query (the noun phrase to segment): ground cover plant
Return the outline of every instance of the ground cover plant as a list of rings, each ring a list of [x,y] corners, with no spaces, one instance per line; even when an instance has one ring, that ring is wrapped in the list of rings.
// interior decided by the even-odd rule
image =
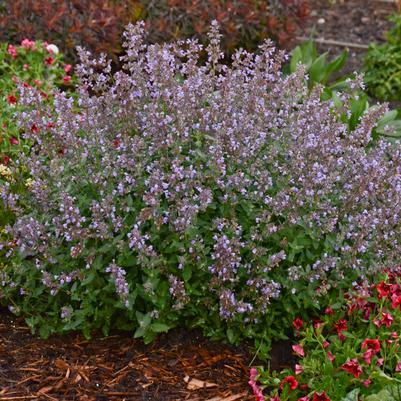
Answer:
[[[223,63],[217,26],[213,25],[204,66],[198,63],[202,47],[195,41],[151,46],[143,45],[143,26],[130,26],[126,33],[124,69],[114,74],[104,56],[93,60],[85,50],[79,51],[83,63],[75,69],[79,78],[77,102],[65,93],[55,91],[53,106],[47,105],[37,88],[20,85],[20,102],[27,110],[17,118],[26,139],[34,143],[32,150],[10,166],[15,182],[1,182],[0,193],[4,208],[15,214],[17,220],[6,228],[8,239],[1,244],[10,259],[1,271],[2,301],[15,313],[25,316],[29,325],[45,337],[52,333],[82,330],[87,337],[96,329],[106,334],[112,328],[131,330],[148,343],[160,333],[178,325],[202,328],[207,336],[237,342],[244,338],[253,338],[264,355],[272,338],[282,337],[296,314],[312,312],[327,300],[327,294],[349,288],[356,278],[399,266],[400,258],[399,198],[401,177],[400,146],[371,135],[386,107],[378,106],[353,113],[351,93],[339,93],[335,102],[321,99],[321,87],[310,90],[304,66],[300,65],[292,75],[282,75],[281,68],[285,55],[266,41],[255,55],[242,50],[234,54],[231,67]],[[27,172],[31,178],[28,191],[15,195],[14,187],[24,182]],[[356,91],[359,79],[348,83]]]
[[[369,94],[377,99],[386,100],[401,100],[401,51],[401,15],[392,15],[391,19],[394,23],[394,27],[387,33],[387,42],[381,45],[375,44],[370,45],[365,58],[364,68],[365,70],[365,80]]]
[[[262,388],[266,387],[266,395],[275,400],[348,400],[399,400],[401,392],[401,360],[399,351],[401,286],[400,274],[389,273],[375,282],[367,281],[358,283],[341,299],[333,299],[332,304],[321,313],[321,319],[304,322],[300,317],[293,321],[295,342],[292,347],[299,360],[293,369],[287,369],[279,373],[253,369],[250,383],[262,401]],[[261,387],[257,384],[256,379],[261,383]]]

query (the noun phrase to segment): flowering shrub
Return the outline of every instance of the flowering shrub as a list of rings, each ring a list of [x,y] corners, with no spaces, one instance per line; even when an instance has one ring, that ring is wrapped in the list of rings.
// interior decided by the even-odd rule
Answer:
[[[278,0],[260,1],[238,0],[234,1],[208,0],[163,0],[156,2],[150,2],[142,1],[144,14],[149,28],[152,41],[162,41],[190,37],[196,34],[203,42],[207,42],[207,33],[211,19],[215,19],[219,22],[223,35],[223,41],[222,45],[225,52],[232,53],[237,47],[243,47],[248,50],[255,50],[259,42],[267,37],[273,38],[281,45],[286,45],[292,38],[300,23],[308,17],[310,9],[307,0]]]
[[[135,331],[135,336],[151,341],[157,334],[179,324],[202,327],[209,336],[237,341],[244,336],[268,342],[271,335],[283,335],[283,328],[298,310],[316,307],[320,297],[332,289],[350,285],[355,278],[380,271],[382,266],[397,267],[400,260],[400,224],[398,220],[398,199],[401,188],[400,147],[379,139],[374,144],[371,139],[372,130],[385,107],[369,108],[350,130],[348,119],[349,94],[338,94],[341,107],[320,99],[319,89],[309,92],[304,69],[301,65],[295,73],[284,77],[280,71],[285,56],[265,41],[258,55],[239,50],[234,56],[231,68],[221,62],[220,36],[215,24],[211,32],[206,65],[198,65],[202,46],[196,42],[143,46],[142,25],[127,28],[123,70],[114,74],[104,56],[94,60],[81,48],[82,64],[76,68],[80,83],[77,89],[79,109],[66,93],[55,93],[54,109],[47,107],[37,89],[21,87],[21,104],[33,110],[20,115],[21,130],[35,144],[30,155],[23,155],[11,169],[15,177],[27,170],[32,178],[29,192],[17,198],[7,183],[0,187],[4,207],[13,210],[18,218],[7,230],[10,239],[3,245],[10,257],[10,267],[2,271],[2,299],[14,312],[31,316],[26,320],[43,335],[80,328],[88,336],[93,328],[107,332],[111,326]]]
[[[55,43],[59,46],[69,59],[75,59],[76,54],[75,47],[79,45],[85,46],[93,51],[99,52],[104,51],[114,55],[120,51],[120,38],[124,25],[130,21],[141,10],[138,6],[138,0],[56,0],[15,0],[5,2],[4,6],[0,5],[0,40],[5,41],[19,41],[26,37],[34,37]]]
[[[6,3],[0,10],[0,41],[18,41],[27,36],[33,36],[56,43],[71,58],[75,58],[75,48],[78,44],[96,52],[106,52],[112,56],[121,53],[120,38],[126,23],[136,21],[141,18],[145,19],[150,33],[150,42],[161,42],[191,37],[196,34],[202,42],[207,42],[207,30],[212,19],[218,20],[225,35],[224,44],[224,51],[232,52],[236,48],[241,46],[249,50],[256,49],[258,43],[268,36],[275,39],[282,45],[288,44],[300,24],[309,14],[309,6],[306,0],[243,0],[225,1],[217,0],[160,0],[156,1],[142,0],[60,0],[56,1],[42,0],[15,0]]]
[[[401,275],[390,273],[376,284],[363,283],[355,286],[343,299],[326,308],[320,319],[315,319],[313,323],[305,322],[298,318],[293,323],[297,343],[292,347],[294,352],[300,359],[293,369],[287,369],[279,374],[261,371],[252,370],[250,383],[256,394],[262,394],[262,388],[257,384],[257,380],[270,390],[270,399],[279,400],[318,400],[322,399],[334,401],[341,400],[398,400],[401,389],[401,358],[399,341],[401,328]]]

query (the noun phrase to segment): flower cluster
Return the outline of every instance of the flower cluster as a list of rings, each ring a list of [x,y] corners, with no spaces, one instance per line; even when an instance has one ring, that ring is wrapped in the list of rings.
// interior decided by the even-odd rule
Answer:
[[[357,284],[339,300],[335,303],[335,309],[327,307],[321,319],[316,319],[313,324],[303,322],[299,317],[293,323],[296,330],[295,335],[301,338],[300,343],[292,346],[295,354],[300,358],[293,370],[285,370],[280,374],[261,371],[258,375],[259,381],[269,388],[273,384],[276,389],[271,394],[276,401],[292,400],[313,401],[323,390],[327,400],[342,400],[352,395],[361,399],[368,399],[367,396],[390,391],[392,383],[398,383],[401,377],[400,338],[401,309],[397,301],[401,291],[401,275],[390,272],[379,282],[362,282]]]
[[[0,56],[3,61],[0,70],[0,107],[3,111],[0,121],[0,164],[6,165],[22,150],[26,150],[26,145],[21,139],[19,130],[14,121],[13,114],[17,111],[23,111],[19,100],[20,96],[18,85],[21,84],[27,87],[31,86],[37,88],[44,99],[47,99],[51,94],[52,89],[57,85],[60,87],[70,87],[72,65],[64,63],[57,47],[53,44],[48,44],[47,42],[35,41],[24,38],[19,45],[5,44],[0,45]]]
[[[306,71],[301,65],[292,75],[282,75],[281,66],[286,57],[283,52],[276,52],[270,41],[264,42],[255,55],[238,49],[229,67],[222,59],[218,26],[214,23],[209,34],[210,43],[205,49],[195,40],[163,45],[144,45],[143,24],[129,26],[125,34],[124,68],[114,74],[104,55],[93,60],[87,51],[79,49],[82,64],[75,68],[80,81],[76,101],[66,93],[55,91],[53,105],[49,108],[37,88],[20,86],[20,102],[28,109],[19,116],[20,129],[33,146],[30,154],[21,154],[12,171],[16,177],[26,171],[33,180],[28,191],[15,200],[11,186],[0,185],[0,193],[5,205],[17,215],[8,228],[10,249],[10,278],[17,283],[16,288],[5,288],[5,300],[14,300],[20,285],[26,289],[23,312],[35,313],[33,308],[49,295],[47,286],[40,294],[36,289],[42,282],[34,260],[53,276],[80,270],[83,276],[54,297],[52,316],[59,316],[61,307],[70,301],[77,327],[82,327],[82,314],[97,316],[93,324],[100,326],[109,324],[111,315],[118,314],[117,325],[139,324],[134,310],[146,315],[146,330],[155,331],[170,325],[193,323],[214,331],[216,324],[229,325],[237,338],[250,327],[274,322],[273,310],[282,310],[281,296],[290,293],[310,303],[334,287],[349,285],[356,277],[379,272],[384,264],[391,268],[398,267],[401,257],[401,224],[398,218],[401,189],[401,147],[382,140],[371,141],[372,130],[385,108],[381,106],[368,109],[352,131],[346,121],[351,94],[340,94],[336,103],[320,100],[320,90],[308,91]],[[127,285],[134,303],[131,309],[120,311],[105,271],[114,261],[127,275],[112,271],[119,295],[125,297]],[[204,50],[208,55],[206,63],[199,62]],[[150,314],[153,310],[159,311],[156,323]]]

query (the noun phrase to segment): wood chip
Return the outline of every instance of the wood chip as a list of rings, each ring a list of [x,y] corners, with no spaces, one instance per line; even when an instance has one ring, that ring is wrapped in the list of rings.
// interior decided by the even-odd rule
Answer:
[[[217,387],[217,384],[213,383],[207,382],[193,378],[191,378],[188,375],[184,377],[184,381],[188,384],[187,385],[188,390],[196,390],[200,389],[205,388]]]

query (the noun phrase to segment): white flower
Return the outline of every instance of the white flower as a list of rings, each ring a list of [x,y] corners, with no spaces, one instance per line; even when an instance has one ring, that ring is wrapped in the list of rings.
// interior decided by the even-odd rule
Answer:
[[[46,50],[50,53],[56,54],[56,56],[59,52],[59,50],[57,46],[53,44],[49,44],[46,46]]]

